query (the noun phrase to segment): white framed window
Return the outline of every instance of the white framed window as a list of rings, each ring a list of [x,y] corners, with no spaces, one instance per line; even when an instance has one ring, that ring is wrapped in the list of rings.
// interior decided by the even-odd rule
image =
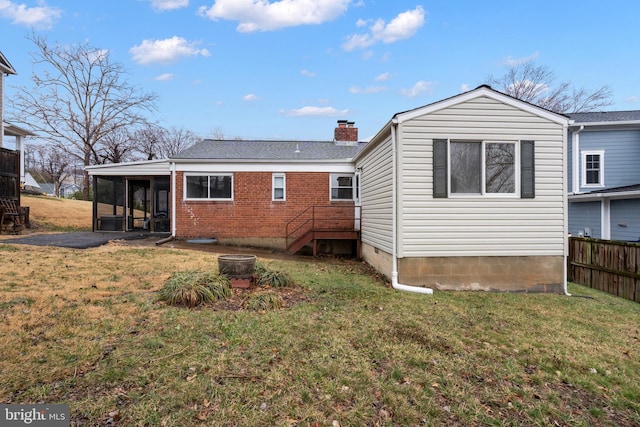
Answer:
[[[185,190],[184,188],[185,199],[200,200],[233,200],[233,174],[185,174]]]
[[[582,187],[604,187],[604,151],[582,151]]]
[[[493,141],[460,141],[454,140],[449,142],[449,180],[450,196],[476,195],[497,197],[506,196],[518,196],[519,182],[519,151],[517,142]]]
[[[286,177],[284,173],[272,173],[272,201],[286,201]]]
[[[354,200],[354,174],[330,174],[330,200],[346,200],[350,201]]]

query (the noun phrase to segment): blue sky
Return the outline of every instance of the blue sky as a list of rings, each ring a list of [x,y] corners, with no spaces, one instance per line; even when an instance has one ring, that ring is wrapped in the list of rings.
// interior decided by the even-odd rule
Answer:
[[[0,49],[19,73],[5,79],[5,100],[15,92],[14,86],[31,86],[33,43],[26,39],[32,30],[52,43],[73,44],[88,42],[93,47],[110,50],[111,58],[129,69],[128,83],[159,95],[157,121],[164,126],[190,129],[203,138],[221,132],[228,138],[331,140],[337,119],[354,120],[362,140],[370,138],[396,113],[446,98],[484,83],[487,76],[504,74],[506,64],[531,58],[554,71],[558,81],[569,81],[580,88],[595,89],[606,84],[613,90],[613,110],[640,109],[640,1],[506,1],[306,0],[85,0],[0,0],[0,30],[3,35]]]

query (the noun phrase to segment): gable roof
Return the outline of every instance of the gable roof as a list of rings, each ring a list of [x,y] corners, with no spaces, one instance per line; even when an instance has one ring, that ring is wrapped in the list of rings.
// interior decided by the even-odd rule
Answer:
[[[487,97],[523,110],[557,123],[562,124],[567,124],[569,119],[566,115],[560,114],[516,98],[493,89],[488,85],[481,85],[474,89],[427,105],[403,112],[397,113],[392,118],[399,123],[422,115],[431,113],[461,103],[480,97]]]
[[[290,141],[248,140],[207,140],[202,141],[170,158],[171,161],[218,160],[229,160],[244,161],[248,160],[267,161],[279,160],[290,161],[319,161],[351,160],[367,143],[351,143],[327,141]]]
[[[493,89],[487,85],[481,85],[474,89],[457,95],[406,111],[394,114],[392,118],[370,141],[372,148],[380,136],[384,138],[389,134],[392,125],[399,124],[423,115],[432,113],[476,98],[485,97],[495,100],[549,120],[555,123],[568,126],[573,123],[569,117],[518,99]],[[359,157],[363,156],[365,154],[360,154]]]
[[[11,74],[17,74],[16,70],[13,67],[8,60],[0,50],[0,72],[1,72],[8,75]]]

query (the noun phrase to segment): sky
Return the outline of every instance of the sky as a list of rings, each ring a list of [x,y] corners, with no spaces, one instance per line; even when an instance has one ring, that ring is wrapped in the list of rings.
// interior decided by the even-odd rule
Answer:
[[[29,34],[46,37],[48,43],[71,46],[86,43],[96,48],[109,50],[110,58],[128,70],[127,81],[141,90],[158,94],[157,111],[151,118],[163,126],[187,129],[204,138],[222,134],[225,138],[311,140],[331,140],[338,119],[354,121],[362,141],[371,138],[397,113],[432,103],[485,84],[488,75],[502,76],[508,65],[530,60],[553,71],[558,82],[569,81],[575,86],[593,90],[608,84],[613,93],[613,103],[607,110],[640,110],[640,4],[637,0],[583,1],[562,0],[529,2],[509,0],[459,1],[349,0],[0,0],[0,49],[19,74],[5,78],[5,106],[17,87],[33,87],[31,78],[34,68],[30,54],[36,50]]]

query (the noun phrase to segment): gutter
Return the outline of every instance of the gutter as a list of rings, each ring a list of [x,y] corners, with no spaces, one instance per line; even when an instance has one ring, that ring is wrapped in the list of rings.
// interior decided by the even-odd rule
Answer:
[[[393,263],[392,268],[392,287],[397,290],[425,294],[433,294],[433,289],[423,287],[406,285],[398,283],[398,278],[397,243],[397,172],[396,134],[397,123],[392,123],[390,128],[391,132],[392,144],[392,247],[393,245],[392,254]]]

